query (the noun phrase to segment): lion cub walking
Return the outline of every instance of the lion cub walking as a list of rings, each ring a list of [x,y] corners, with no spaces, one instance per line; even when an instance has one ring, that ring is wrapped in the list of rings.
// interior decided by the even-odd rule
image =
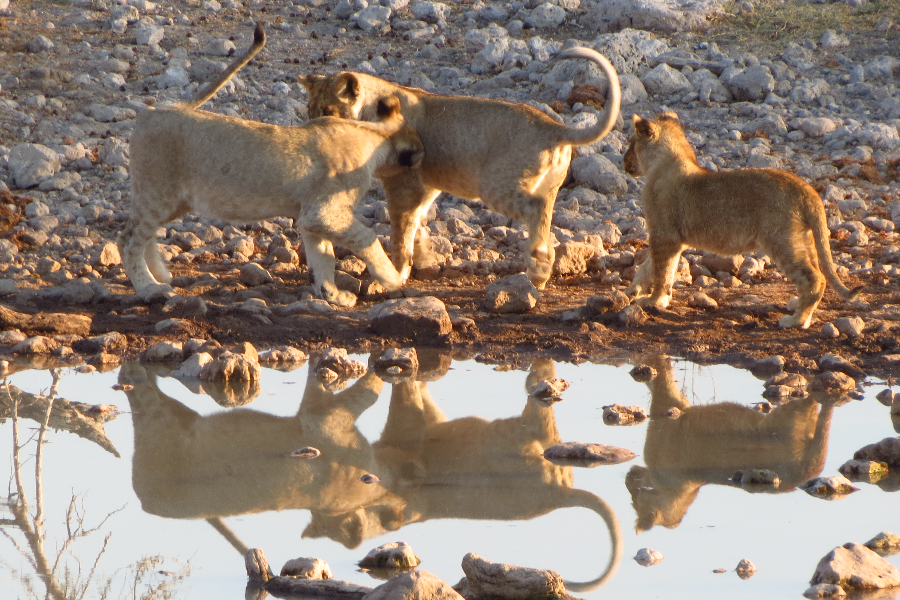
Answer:
[[[638,298],[639,303],[664,308],[669,304],[678,257],[684,248],[690,247],[728,255],[759,249],[770,255],[782,270],[798,286],[799,304],[794,314],[782,317],[779,326],[809,328],[813,312],[824,294],[826,279],[842,299],[852,302],[863,287],[849,290],[837,277],[829,246],[829,232],[821,199],[812,187],[795,175],[778,169],[743,169],[725,172],[711,172],[700,167],[675,113],[660,113],[655,121],[633,115],[634,134],[624,158],[625,170],[635,176],[644,175],[643,204],[650,240],[650,256],[640,267],[627,293]]]
[[[480,98],[434,94],[420,89],[405,87],[362,73],[342,72],[331,76],[315,75],[300,78],[300,82],[309,90],[309,116],[331,115],[371,121],[378,102],[385,97],[399,97],[403,116],[419,133],[427,151],[421,168],[382,179],[392,226],[392,253],[394,262],[405,280],[413,267],[420,268],[435,265],[426,228],[420,228],[421,219],[442,190],[462,198],[480,200],[492,209],[524,223],[528,232],[527,275],[535,286],[542,290],[551,276],[556,253],[551,241],[551,224],[556,196],[568,173],[574,147],[597,142],[613,129],[619,114],[621,92],[616,70],[605,57],[590,48],[571,48],[560,53],[558,59],[581,58],[597,63],[609,82],[608,97],[603,116],[594,125],[581,129],[559,123],[530,105]]]
[[[147,110],[140,114],[131,140],[132,201],[130,218],[119,239],[124,267],[139,297],[146,298],[153,284],[172,281],[156,247],[156,230],[162,225],[190,212],[240,224],[280,216],[293,216],[301,233],[316,295],[340,306],[354,306],[356,297],[334,285],[334,256],[332,242],[345,247],[364,260],[372,274],[390,291],[399,288],[402,280],[371,229],[353,217],[353,209],[369,188],[373,176],[389,176],[418,165],[425,154],[419,136],[402,118],[398,99],[389,97],[378,105],[378,122],[359,122],[330,117],[316,119],[297,127],[282,127],[196,110],[262,49],[266,37],[258,24],[252,47],[189,103],[157,110]]]

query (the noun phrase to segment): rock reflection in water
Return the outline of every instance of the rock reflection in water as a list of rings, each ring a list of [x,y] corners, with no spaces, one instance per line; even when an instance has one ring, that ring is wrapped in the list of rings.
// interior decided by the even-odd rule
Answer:
[[[538,381],[555,377],[555,367],[549,359],[535,359],[523,390],[524,409],[519,416],[491,421],[473,416],[448,421],[430,396],[426,382],[412,378],[393,378],[389,411],[380,440],[370,444],[355,425],[358,417],[376,402],[385,383],[372,369],[341,392],[330,391],[315,375],[318,357],[310,359],[304,392],[295,417],[281,417],[242,407],[204,417],[159,390],[155,376],[138,363],[123,365],[118,381],[135,387],[126,393],[133,413],[134,434],[133,487],[146,512],[169,518],[206,519],[242,553],[247,549],[219,519],[226,516],[285,509],[309,509],[312,519],[302,536],[330,538],[352,549],[366,540],[409,524],[440,518],[508,520],[530,519],[564,507],[585,507],[599,514],[610,531],[612,546],[610,561],[596,581],[568,584],[571,591],[585,591],[599,586],[612,575],[621,557],[620,527],[607,503],[588,491],[573,489],[572,467],[555,465],[542,457],[543,450],[560,442],[552,405],[528,397],[527,391]],[[322,455],[307,461],[289,457],[292,451],[303,446],[318,448]],[[378,475],[380,482],[365,484],[359,478],[368,473]],[[437,379],[447,373],[448,361],[442,361],[446,367],[423,378]]]
[[[766,415],[749,407],[729,402],[692,406],[675,381],[672,362],[664,356],[643,361],[658,372],[657,376],[646,384],[651,394],[650,416],[643,456],[646,467],[632,466],[625,480],[637,514],[636,528],[640,533],[658,524],[671,529],[678,526],[702,487],[707,484],[730,485],[730,479],[738,470],[759,469],[774,471],[780,479],[779,487],[745,488],[749,491],[787,492],[821,472],[825,461],[833,406],[826,401],[820,403],[812,396],[778,405]],[[677,419],[669,418],[666,414],[673,406],[683,412]]]

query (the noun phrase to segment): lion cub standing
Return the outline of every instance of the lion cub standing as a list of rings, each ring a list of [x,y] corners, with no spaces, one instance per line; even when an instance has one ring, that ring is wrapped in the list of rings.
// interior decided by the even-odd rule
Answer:
[[[352,212],[375,176],[389,176],[420,164],[424,151],[416,131],[403,120],[397,98],[387,98],[377,106],[379,122],[359,122],[330,117],[316,119],[297,127],[280,127],[196,110],[262,49],[266,37],[258,24],[252,47],[189,103],[157,110],[146,110],[139,115],[131,141],[132,202],[130,218],[119,239],[124,267],[139,297],[146,297],[152,285],[172,281],[156,247],[156,231],[161,225],[190,212],[240,224],[280,216],[293,216],[301,233],[316,295],[340,306],[352,306],[357,298],[352,294],[335,287],[333,242],[345,247],[365,261],[371,273],[389,290],[398,289],[402,281],[371,229],[356,219]]]
[[[829,232],[821,199],[812,187],[793,174],[773,168],[712,172],[701,168],[675,113],[659,114],[655,121],[633,115],[634,134],[624,158],[625,170],[635,176],[644,175],[643,204],[650,240],[650,256],[640,267],[627,293],[632,296],[651,295],[637,299],[639,303],[665,308],[671,297],[675,267],[679,256],[685,246],[728,255],[759,249],[769,254],[783,271],[798,286],[799,304],[793,315],[785,315],[778,324],[783,327],[809,327],[813,313],[824,293],[826,279],[843,300],[854,301],[862,288],[848,290],[837,277],[829,246]]]
[[[596,63],[609,81],[608,97],[603,116],[594,125],[581,129],[561,124],[529,105],[481,98],[433,94],[420,89],[405,87],[362,73],[342,72],[331,76],[311,75],[299,79],[309,92],[309,116],[331,115],[373,121],[378,102],[385,97],[399,97],[404,118],[418,131],[426,149],[422,168],[381,179],[385,190],[392,228],[392,252],[394,263],[406,280],[415,261],[416,269],[434,264],[426,228],[420,228],[421,219],[440,192],[445,191],[463,198],[480,200],[494,210],[524,223],[528,232],[527,276],[541,290],[551,276],[555,254],[550,233],[554,202],[568,172],[574,146],[595,143],[611,131],[618,117],[621,93],[617,74],[613,66],[604,56],[589,48],[572,48],[561,52],[558,58],[582,58]]]

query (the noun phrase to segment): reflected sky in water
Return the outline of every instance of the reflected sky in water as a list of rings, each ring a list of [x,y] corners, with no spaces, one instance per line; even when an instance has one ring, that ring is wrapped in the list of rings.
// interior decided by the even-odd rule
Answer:
[[[887,408],[873,398],[884,385],[867,386],[865,400],[836,403],[815,397],[791,400],[763,415],[753,405],[762,400],[763,381],[744,371],[649,357],[637,362],[654,367],[658,376],[645,384],[632,380],[628,361],[578,365],[526,359],[511,369],[421,352],[418,378],[398,378],[371,370],[361,378],[326,386],[315,375],[316,358],[289,373],[266,369],[254,400],[221,389],[205,395],[201,385],[165,377],[166,369],[133,363],[109,373],[62,373],[57,394],[72,401],[115,406],[122,414],[101,427],[107,438],[49,429],[41,458],[45,553],[53,558],[66,538],[65,517],[74,493],[85,530],[102,524],[96,532],[72,541],[60,565],[78,557],[85,577],[109,534],[88,598],[99,597],[98,586],[110,579],[112,599],[135,580],[134,565],[144,557],[160,557],[140,585],[170,585],[177,598],[244,598],[243,550],[261,547],[276,571],[290,558],[313,555],[329,562],[336,577],[375,587],[379,583],[355,565],[374,546],[393,541],[407,541],[423,560],[422,567],[454,585],[462,575],[460,560],[469,551],[493,561],[557,570],[578,597],[771,598],[799,598],[821,556],[847,541],[865,542],[883,529],[899,532],[897,480],[857,484],[862,490],[833,503],[812,497],[795,487],[816,475],[831,475],[862,446],[896,435]],[[33,552],[5,506],[0,512],[0,597],[26,597],[21,578],[33,575]],[[593,442],[627,448],[639,455],[627,463],[586,468],[553,465],[540,454],[561,441]],[[602,406],[615,403],[643,406],[651,418],[633,427],[604,425]],[[745,490],[729,482],[735,470],[773,469],[782,480],[778,489]],[[561,401],[551,404],[527,396],[531,384],[555,376],[571,382]],[[49,371],[25,371],[9,376],[9,384],[32,395],[51,388]],[[21,474],[33,517],[36,507],[34,440],[22,449]],[[13,491],[12,426],[8,418],[0,426],[0,446]],[[643,546],[662,552],[664,562],[643,568],[630,558]],[[19,420],[20,445],[39,429],[43,411]],[[754,561],[760,572],[742,581],[732,571],[743,557]],[[314,445],[323,455],[311,460],[289,458],[290,451]],[[378,484],[364,484],[358,478],[367,472],[379,476]],[[683,412],[677,420],[665,415],[672,406]],[[116,382],[135,387],[126,392],[111,389]],[[31,584],[43,598],[44,584],[31,578]]]

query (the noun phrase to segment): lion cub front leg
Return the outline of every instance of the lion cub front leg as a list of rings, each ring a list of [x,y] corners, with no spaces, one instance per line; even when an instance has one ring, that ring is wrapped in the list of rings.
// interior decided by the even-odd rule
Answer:
[[[139,298],[146,288],[158,283],[169,283],[171,278],[159,254],[156,239],[156,231],[159,225],[154,221],[143,219],[133,214],[120,234],[118,241],[123,266]]]
[[[637,298],[636,303],[642,306],[652,306],[662,309],[667,308],[671,299],[675,271],[682,248],[681,243],[669,242],[659,242],[652,240],[650,250],[650,256],[641,267],[650,272],[652,279],[650,295]],[[637,274],[633,285],[643,286],[646,277]]]
[[[355,306],[357,298],[353,293],[338,289],[334,282],[334,276],[335,260],[332,243],[321,236],[306,229],[300,229],[306,253],[308,267],[311,273],[312,283],[315,294],[320,298],[338,306],[349,308]]]

